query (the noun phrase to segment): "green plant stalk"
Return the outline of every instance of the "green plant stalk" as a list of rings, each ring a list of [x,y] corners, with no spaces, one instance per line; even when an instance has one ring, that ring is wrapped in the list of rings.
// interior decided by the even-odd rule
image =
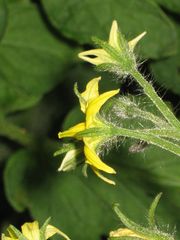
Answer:
[[[0,131],[0,135],[6,137],[14,141],[16,141],[20,144],[24,146],[25,146],[29,145],[32,141],[32,137],[26,130],[19,127],[14,124],[8,120],[3,116],[0,116],[0,124],[1,126]]]
[[[131,230],[135,232],[135,233],[140,235],[142,239],[153,240],[174,240],[174,238],[170,235],[159,231],[153,230],[151,230],[147,228],[141,226],[132,221],[125,216],[120,210],[117,204],[114,205],[114,210],[117,215],[125,226]]]
[[[165,139],[153,134],[154,133],[149,133],[144,130],[135,130],[111,126],[109,127],[95,128],[91,128],[87,130],[85,130],[76,134],[76,137],[94,137],[98,136],[111,137],[118,136],[123,137],[127,137],[136,139],[144,141],[157,146],[159,147],[175,154],[178,156],[180,156],[180,146],[176,144],[175,143]]]
[[[133,138],[145,141],[152,144],[162,148],[163,149],[168,150],[168,151],[173,153],[179,156],[180,156],[180,146],[179,146],[176,144],[160,137],[150,133],[144,131],[134,130],[127,129],[123,128],[115,128],[113,129],[114,135],[116,134],[120,136],[130,137]]]
[[[140,140],[145,141],[175,154],[179,156],[180,156],[180,146],[168,140],[162,138],[158,136],[151,133],[149,133],[144,130],[135,130],[117,127],[111,126],[110,127],[94,128],[90,128],[92,129],[85,130],[77,134],[77,137],[90,137],[103,136],[107,137],[120,136],[128,137]]]
[[[174,127],[180,129],[180,123],[173,113],[172,112],[168,107],[157,94],[152,85],[146,81],[146,79],[136,70],[131,70],[130,74],[134,77],[143,89],[145,94],[147,95],[159,110],[169,123]]]
[[[153,134],[153,135],[157,135],[157,136],[166,138],[170,139],[174,139],[175,140],[180,141],[180,132],[175,129],[146,129],[142,130],[138,130],[141,131]]]

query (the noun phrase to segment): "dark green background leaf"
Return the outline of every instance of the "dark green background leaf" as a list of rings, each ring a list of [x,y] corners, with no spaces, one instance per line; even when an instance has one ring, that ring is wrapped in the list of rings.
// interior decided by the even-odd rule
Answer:
[[[177,31],[179,41],[178,42],[178,50],[176,54],[174,56],[157,61],[152,62],[150,66],[153,74],[154,74],[155,80],[156,81],[162,86],[165,88],[172,90],[174,93],[179,94],[180,94],[180,71],[179,73],[180,65],[180,28],[178,24],[176,24],[176,33]]]
[[[175,213],[179,210],[172,201],[170,206],[167,197],[165,188],[162,187],[166,185],[172,185],[172,181],[176,180],[178,171],[171,171],[172,167],[170,166],[177,166],[177,161],[170,159],[166,152],[162,153],[158,149],[150,147],[143,153],[127,156],[127,149],[121,148],[118,154],[106,156],[108,161],[112,160],[110,164],[117,170],[118,174],[113,178],[118,184],[114,187],[103,182],[94,175],[89,174],[87,179],[83,177],[81,171],[76,170],[74,173],[59,173],[55,171],[60,163],[52,159],[51,154],[47,158],[47,146],[43,149],[41,144],[38,148],[38,153],[29,152],[22,150],[14,154],[8,162],[5,173],[5,184],[7,197],[14,208],[22,212],[25,208],[29,209],[33,217],[41,222],[51,215],[53,224],[62,229],[74,239],[99,239],[101,235],[107,234],[111,229],[119,227],[118,221],[111,208],[113,203],[117,202],[120,203],[121,209],[131,218],[144,225],[146,217],[147,209],[150,203],[150,196],[154,196],[159,191],[163,190],[164,196],[157,212],[161,219],[161,224],[169,223],[171,230],[179,217]],[[156,192],[152,192],[152,183],[158,184],[153,188]],[[161,157],[167,161],[159,163]],[[166,167],[170,170],[165,176]],[[49,152],[52,151],[49,144]],[[156,157],[157,151],[158,161]],[[151,185],[147,182],[150,181]]]
[[[147,34],[140,43],[140,50],[144,57],[158,58],[164,56],[170,55],[176,51],[176,33],[172,24],[168,18],[155,3],[150,0],[144,0],[144,2],[131,0],[126,1],[122,0],[117,1],[115,0],[104,0],[103,2],[96,0],[86,0],[82,1],[78,0],[44,0],[43,3],[46,11],[50,19],[56,28],[67,37],[77,41],[80,43],[92,43],[91,38],[93,35],[107,40],[112,21],[116,18],[122,31],[128,39],[130,39],[147,30]]]
[[[103,182],[94,175],[89,174],[87,179],[83,177],[81,171],[73,173],[65,174],[56,172],[56,168],[52,163],[53,159],[42,158],[42,155],[36,156],[23,150],[13,155],[9,161],[5,173],[5,179],[6,193],[8,198],[11,203],[17,210],[21,211],[26,207],[30,210],[33,217],[41,222],[49,216],[52,216],[52,222],[55,226],[59,227],[68,234],[73,239],[88,239],[90,240],[99,239],[101,235],[107,234],[111,230],[119,225],[118,220],[115,216],[112,210],[112,203],[119,202],[122,210],[128,214],[128,216],[141,223],[144,223],[146,216],[146,210],[150,203],[150,198],[144,193],[142,189],[137,183],[134,176],[130,174],[127,170],[121,169],[116,178],[117,184],[116,188]],[[116,163],[119,161],[116,158]],[[167,222],[170,222],[169,217]]]
[[[43,22],[34,4],[20,2],[16,2],[8,5],[8,24],[6,27],[6,32],[1,41],[0,48],[0,104],[1,110],[7,112],[17,110],[24,109],[33,105],[42,97],[42,95],[51,89],[62,79],[61,76],[68,62],[71,63],[72,51],[64,44],[51,35],[46,26]]]
[[[173,57],[166,59],[155,62],[152,63],[151,66],[152,71],[156,81],[163,87],[172,90],[174,93],[179,94],[180,94],[180,83],[179,64],[179,58],[177,57]]]
[[[7,9],[5,4],[5,0],[0,0],[0,39],[1,39],[4,33],[7,22]]]
[[[170,10],[175,12],[180,13],[180,1],[178,0],[153,0],[158,3],[162,6]]]

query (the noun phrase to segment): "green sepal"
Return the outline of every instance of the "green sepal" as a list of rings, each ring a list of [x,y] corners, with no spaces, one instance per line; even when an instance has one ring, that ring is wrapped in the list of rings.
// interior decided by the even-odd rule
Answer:
[[[10,235],[13,236],[17,236],[15,237],[19,239],[17,240],[28,240],[17,228],[12,225],[10,225],[7,230]]]
[[[124,215],[119,208],[119,206],[118,204],[114,204],[114,210],[117,215],[121,221],[126,227],[127,228],[136,234],[139,235],[140,239],[145,240],[174,240],[174,237],[171,235],[167,233],[161,232],[157,227],[153,229],[147,227],[147,228],[135,223]],[[155,199],[153,202],[153,209],[155,209],[157,205],[158,201],[160,197],[160,193]],[[122,239],[124,238],[118,237],[114,237],[114,239]],[[134,238],[134,240],[137,239],[139,238]],[[113,239],[112,237],[109,239]]]
[[[150,228],[154,228],[156,227],[155,216],[155,212],[160,199],[162,195],[162,193],[159,193],[155,198],[152,203],[149,210],[148,215],[148,220],[149,226]]]
[[[110,61],[110,65],[111,63],[115,65],[116,66],[109,65],[109,69],[108,66],[108,64],[106,64],[106,68],[103,69],[109,71],[120,75],[129,74],[132,69],[136,69],[136,62],[134,54],[129,49],[128,43],[123,39],[125,38],[121,38],[121,44],[120,49],[117,49],[113,47],[107,42],[101,40],[95,37],[93,37],[93,41],[96,45],[100,47],[109,55],[112,60]],[[102,65],[98,68],[102,69]]]
[[[82,147],[84,145],[79,141],[72,141],[74,142],[65,143],[60,145],[60,149],[56,151],[53,155],[54,157],[67,153],[68,151]]]
[[[108,126],[106,127],[95,127],[86,129],[76,134],[76,137],[97,137],[108,136],[106,135],[110,136],[112,135],[109,127]]]
[[[92,38],[94,43],[100,47],[103,48],[106,53],[109,54],[109,55],[112,59],[113,60],[118,63],[118,62],[122,61],[122,56],[123,56],[121,52],[120,52],[116,49],[113,47],[108,43],[97,38],[98,37],[94,37]]]
[[[40,240],[46,240],[45,233],[47,227],[51,219],[51,217],[49,217],[44,223],[42,227],[40,229]]]
[[[85,100],[82,96],[78,89],[77,81],[74,85],[74,92],[78,98],[80,102],[81,102],[85,105],[86,105],[86,101]]]

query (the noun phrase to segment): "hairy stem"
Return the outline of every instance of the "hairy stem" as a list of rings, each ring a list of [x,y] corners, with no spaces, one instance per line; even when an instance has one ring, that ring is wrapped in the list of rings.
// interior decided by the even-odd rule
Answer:
[[[147,95],[159,110],[170,124],[174,127],[180,129],[180,123],[173,113],[172,112],[168,107],[157,94],[152,85],[146,81],[146,79],[136,70],[132,70],[130,74],[134,77],[143,89],[145,94]]]
[[[107,129],[107,127],[97,128],[91,128],[80,132],[75,136],[80,137],[91,137],[102,136],[109,137],[118,136],[122,136],[136,139],[145,141],[149,143],[157,146],[168,151],[180,156],[180,146],[176,144],[157,135],[152,133],[145,130],[137,130],[117,127],[113,126],[109,126]]]
[[[114,135],[118,135],[128,137],[142,140],[152,144],[160,147],[163,149],[168,150],[168,151],[173,153],[179,156],[180,156],[180,146],[179,146],[176,144],[153,134],[143,131],[136,130],[132,130],[123,128],[113,128],[112,132],[113,130]]]

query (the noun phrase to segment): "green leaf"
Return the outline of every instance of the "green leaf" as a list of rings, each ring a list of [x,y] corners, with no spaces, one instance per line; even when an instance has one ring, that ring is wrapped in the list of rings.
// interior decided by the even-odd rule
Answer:
[[[73,51],[64,44],[56,39],[49,31],[43,21],[35,5],[27,2],[20,1],[12,3],[7,6],[8,12],[8,23],[6,26],[5,33],[0,44],[0,107],[4,112],[8,112],[27,108],[37,103],[41,99],[43,95],[57,85],[62,78],[61,76],[67,65],[71,60]]]
[[[2,38],[6,27],[7,21],[7,9],[5,4],[5,0],[0,0],[0,41],[1,39]]]
[[[180,11],[180,1],[178,0],[169,0],[171,1],[167,0],[153,0],[162,6],[172,11],[179,13]]]
[[[125,164],[130,168],[136,169],[137,171],[141,171],[145,174],[142,175],[148,175],[148,180],[149,180],[154,183],[161,185],[161,186],[178,187],[180,186],[180,168],[178,167],[180,162],[180,157],[176,156],[171,153],[161,149],[154,146],[147,146],[139,152],[133,153],[127,155],[129,147],[133,146],[132,145],[132,142],[128,142],[124,148],[120,148],[119,152],[120,150],[122,157],[123,164],[125,159]],[[117,158],[116,154],[118,155],[118,153],[117,153],[111,158]]]
[[[114,214],[112,210],[112,203],[117,202],[121,203],[121,208],[128,211],[130,217],[136,220],[142,220],[142,217],[149,204],[148,198],[134,181],[125,172],[121,171],[117,177],[117,186],[114,187],[103,182],[94,175],[89,174],[88,178],[83,177],[81,172],[76,171],[76,174],[61,173],[57,173],[57,169],[52,158],[42,154],[42,149],[40,154],[35,155],[24,150],[19,151],[12,156],[7,165],[5,173],[5,188],[8,199],[14,208],[19,211],[23,211],[26,207],[29,209],[34,219],[43,222],[48,216],[52,216],[52,224],[58,227],[68,234],[73,239],[90,239],[88,240],[100,239],[100,236],[108,233],[110,229],[117,225],[118,221],[114,218]]]
[[[170,90],[177,94],[180,94],[180,85],[179,62],[179,57],[177,56],[173,57],[153,62],[151,65],[151,69],[153,73],[155,79],[161,86]]]
[[[115,18],[117,20],[122,31],[127,37],[130,40],[144,31],[147,31],[147,35],[143,39],[140,44],[140,50],[142,55],[147,58],[158,58],[164,56],[170,55],[176,51],[177,39],[175,30],[171,22],[168,18],[158,6],[150,0],[144,0],[143,4],[139,1],[130,0],[126,1],[122,0],[117,1],[115,0],[104,0],[103,2],[96,0],[87,0],[83,1],[75,0],[70,0],[66,1],[62,0],[43,0],[42,2],[49,18],[57,29],[67,37],[76,41],[82,44],[87,43],[92,43],[91,38],[92,36],[96,36],[101,39],[107,40],[112,22]]]
[[[176,224],[177,229],[179,229],[180,225],[179,226],[180,218],[176,213],[180,211],[180,206],[178,202],[178,195],[180,184],[180,169],[179,165],[180,161],[180,157],[178,157],[166,151],[161,149],[154,146],[147,146],[139,152],[130,153],[129,148],[135,143],[130,141],[126,141],[126,145],[125,143],[116,151],[111,152],[107,157],[110,161],[114,162],[120,158],[122,164],[121,168],[128,169],[128,173],[129,172],[133,171],[133,175],[137,173],[140,179],[139,185],[143,183],[143,188],[146,189],[152,193],[152,188],[158,192],[163,192],[163,200],[159,206],[157,210],[156,218],[159,216],[159,208],[161,208],[161,204],[164,204],[165,210],[163,220],[166,219],[170,222],[173,219],[165,214],[169,213],[172,217],[173,216],[177,217]],[[168,231],[165,228],[164,231]]]
[[[180,75],[179,71],[180,65],[180,40],[178,42],[178,52],[174,56],[164,59],[157,61],[152,62],[150,66],[155,78],[155,82],[156,81],[164,87],[173,91],[174,93],[179,94],[180,94]],[[180,29],[178,25],[176,25],[176,30],[178,35],[178,39],[180,39],[180,33]]]

